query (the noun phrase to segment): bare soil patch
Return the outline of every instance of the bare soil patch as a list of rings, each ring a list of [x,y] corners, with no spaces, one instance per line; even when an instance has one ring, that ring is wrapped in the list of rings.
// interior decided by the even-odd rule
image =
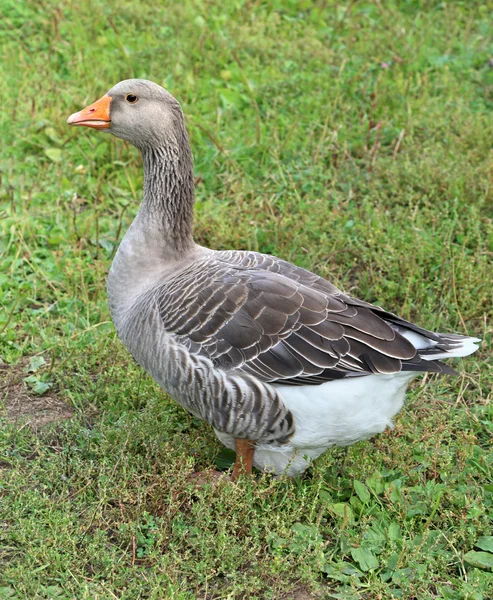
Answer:
[[[0,363],[0,407],[0,411],[5,412],[8,419],[21,425],[28,424],[37,429],[56,421],[71,418],[75,411],[64,402],[51,390],[42,396],[33,394],[23,380],[26,375],[23,364],[9,365]]]
[[[320,595],[312,593],[308,587],[300,584],[300,585],[295,586],[295,588],[288,592],[279,599],[281,600],[318,600],[320,597]]]

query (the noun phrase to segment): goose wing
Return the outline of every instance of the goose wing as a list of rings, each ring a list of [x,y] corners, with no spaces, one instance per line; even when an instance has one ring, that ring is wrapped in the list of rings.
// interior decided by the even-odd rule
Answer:
[[[347,296],[327,281],[308,271],[274,257],[257,253],[236,251],[215,253],[189,266],[157,289],[155,299],[160,317],[167,331],[175,336],[193,352],[208,356],[218,368],[229,371],[236,370],[252,375],[265,382],[291,384],[318,384],[332,379],[373,373],[390,374],[405,370],[445,371],[447,367],[437,361],[422,362],[413,344],[397,330],[406,322],[379,308]]]

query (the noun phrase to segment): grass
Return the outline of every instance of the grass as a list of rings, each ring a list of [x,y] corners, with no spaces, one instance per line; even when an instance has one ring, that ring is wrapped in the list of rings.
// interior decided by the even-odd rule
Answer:
[[[491,324],[492,310],[493,198],[491,184],[493,81],[490,9],[482,2],[389,1],[311,2],[307,0],[170,2],[2,0],[0,117],[1,337],[3,411],[0,424],[0,599],[305,599],[309,598],[486,600],[493,597],[492,549],[493,504]],[[183,103],[195,157],[197,184],[196,239],[215,248],[247,248],[274,253],[325,276],[350,293],[382,305],[431,329],[472,333],[484,339],[480,352],[458,364],[458,378],[418,378],[393,431],[345,450],[327,451],[299,481],[260,476],[234,485],[195,489],[188,480],[193,471],[231,463],[209,428],[178,408],[132,361],[115,336],[105,301],[105,277],[117,244],[138,209],[143,177],[138,152],[109,136],[67,128],[65,117],[103,95],[115,82],[131,76],[150,78],[164,85]],[[40,427],[38,410],[50,424]]]

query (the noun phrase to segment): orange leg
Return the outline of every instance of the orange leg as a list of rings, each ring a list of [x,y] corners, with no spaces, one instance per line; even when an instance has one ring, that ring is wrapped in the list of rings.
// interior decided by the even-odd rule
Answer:
[[[236,447],[236,459],[234,469],[231,478],[232,481],[236,481],[240,475],[244,475],[251,474],[252,470],[253,458],[255,447],[253,441],[246,439],[235,439]]]

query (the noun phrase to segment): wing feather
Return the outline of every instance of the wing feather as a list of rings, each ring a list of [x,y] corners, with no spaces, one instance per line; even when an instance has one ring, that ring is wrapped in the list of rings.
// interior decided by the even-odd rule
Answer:
[[[317,385],[328,380],[374,373],[388,374],[406,370],[447,370],[436,361],[421,361],[414,346],[400,332],[407,327],[407,322],[370,304],[348,297],[326,280],[285,261],[256,252],[215,252],[176,274],[155,291],[155,301],[165,329],[189,347],[190,351],[208,356],[220,369],[238,371],[251,375],[262,381]],[[411,324],[408,329],[426,335],[427,331]],[[430,332],[429,339],[437,335]]]

